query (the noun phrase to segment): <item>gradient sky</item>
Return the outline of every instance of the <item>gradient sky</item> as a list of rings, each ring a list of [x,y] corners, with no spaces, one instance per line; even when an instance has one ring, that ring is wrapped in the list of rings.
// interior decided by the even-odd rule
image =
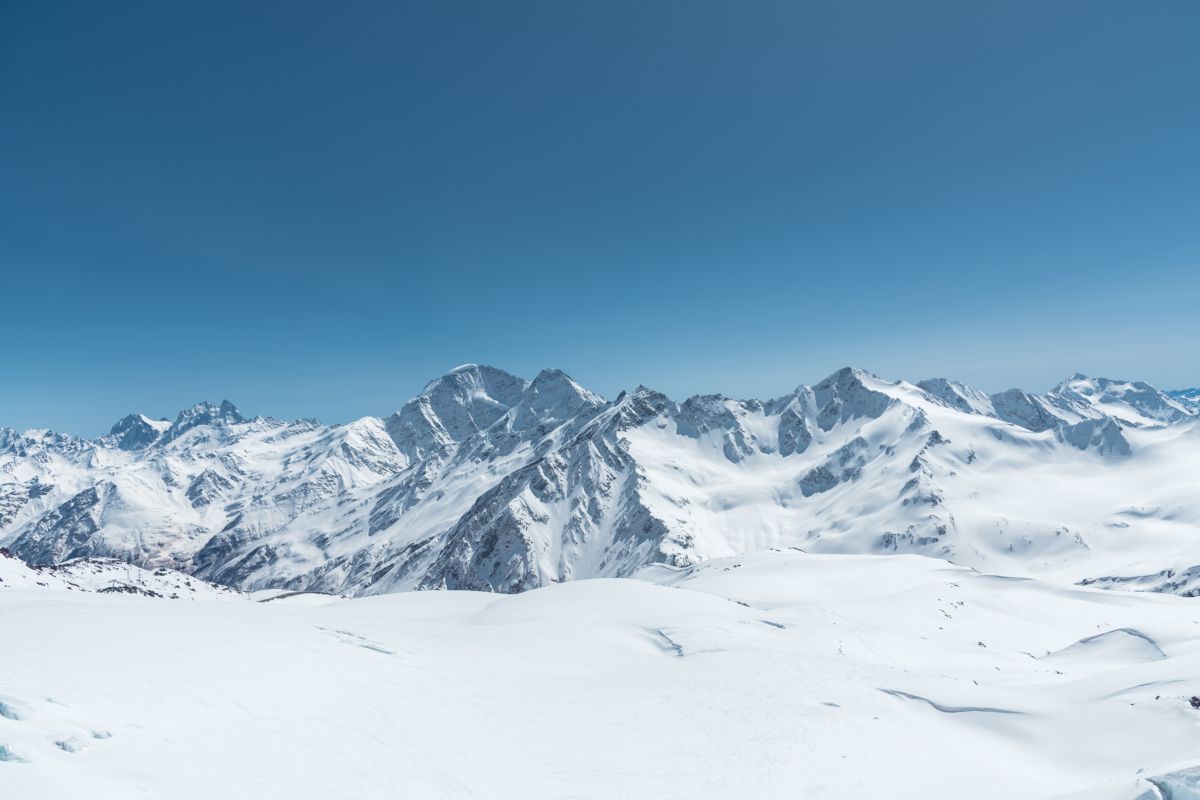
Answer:
[[[199,400],[233,399],[245,413],[339,421],[392,411],[429,379],[462,362],[491,363],[528,376],[555,365],[608,397],[643,382],[677,397],[700,391],[771,397],[851,363],[889,377],[957,376],[992,391],[1015,385],[1039,391],[1076,371],[1182,386],[1200,384],[1197,333],[1200,269],[1200,4],[1194,0],[1009,2],[365,2],[61,3],[48,0],[0,7],[0,329],[3,333],[0,424],[98,434],[131,409],[166,417]]]

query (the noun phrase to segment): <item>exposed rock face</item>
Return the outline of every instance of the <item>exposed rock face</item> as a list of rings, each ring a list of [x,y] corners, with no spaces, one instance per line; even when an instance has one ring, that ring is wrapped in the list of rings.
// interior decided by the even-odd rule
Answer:
[[[140,414],[130,414],[118,422],[112,427],[109,436],[113,438],[117,447],[121,449],[130,451],[142,449],[158,441],[167,426],[164,422],[155,422]]]
[[[1016,389],[1012,389],[991,396],[990,401],[996,417],[1034,432],[1039,432],[1052,429],[1062,421],[1048,410],[1043,400]]]
[[[1094,450],[1101,455],[1114,456],[1128,456],[1131,452],[1129,443],[1123,434],[1121,426],[1113,419],[1101,420],[1087,419],[1073,425],[1063,426],[1060,430],[1060,436],[1063,441],[1081,450]]]
[[[40,518],[14,541],[11,549],[28,563],[38,565],[53,564],[90,554],[89,547],[93,541],[93,536],[99,529],[99,509],[101,502],[101,491],[111,491],[111,485],[100,490],[95,486],[85,489]]]
[[[868,387],[864,381],[865,371],[845,367],[813,387],[813,395],[818,408],[817,423],[821,430],[828,431],[835,425],[859,417],[878,418],[893,401],[891,397]]]
[[[226,400],[219,405],[203,402],[180,412],[177,418],[167,429],[163,435],[163,440],[169,442],[198,427],[222,427],[239,423],[245,421],[233,404]]]

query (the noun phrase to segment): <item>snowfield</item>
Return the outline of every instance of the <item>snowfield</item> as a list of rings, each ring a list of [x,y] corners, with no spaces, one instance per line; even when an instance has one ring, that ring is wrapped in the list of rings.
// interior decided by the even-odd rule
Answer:
[[[1167,800],[1200,797],[1200,713],[1189,700],[1200,693],[1200,612],[1194,600],[1168,594],[1121,592],[985,574],[928,557],[812,554],[782,548],[684,566],[650,565],[632,578],[571,581],[514,595],[462,591],[401,593],[353,599],[272,592],[252,596],[198,588],[184,598],[101,590],[144,575],[121,572],[70,586],[0,557],[0,796],[7,798],[296,798],[948,798],[1093,798],[1097,800]],[[106,567],[82,562],[71,571],[91,574]]]

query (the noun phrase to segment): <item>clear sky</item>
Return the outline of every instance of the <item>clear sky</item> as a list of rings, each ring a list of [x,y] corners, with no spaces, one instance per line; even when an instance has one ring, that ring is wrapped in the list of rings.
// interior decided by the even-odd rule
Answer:
[[[1148,380],[1169,387],[1200,384],[1200,4],[1192,0],[773,2],[562,2],[45,2],[0,5],[0,424],[98,434],[131,409],[165,417],[199,400],[233,399],[245,413],[339,421],[392,411],[430,379],[463,362],[487,362],[528,376],[554,365],[607,396],[643,382],[677,397],[700,391],[771,397],[851,363],[889,377],[957,376],[992,391],[1015,385],[1039,391],[1076,371]]]

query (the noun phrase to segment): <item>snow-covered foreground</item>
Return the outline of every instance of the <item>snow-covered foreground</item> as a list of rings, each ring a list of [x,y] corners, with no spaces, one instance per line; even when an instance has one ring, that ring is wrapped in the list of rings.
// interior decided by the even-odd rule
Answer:
[[[576,581],[515,595],[428,591],[344,600],[303,594],[263,602],[200,592],[178,600],[120,593],[98,594],[10,581],[0,591],[0,796],[7,798],[290,798],[1036,798],[1180,798],[1200,755],[1200,714],[1188,700],[1200,692],[1200,609],[1194,600],[1168,595],[1122,593],[984,575],[921,556],[812,555],[786,549],[715,560],[684,570],[651,566],[634,579]]]

